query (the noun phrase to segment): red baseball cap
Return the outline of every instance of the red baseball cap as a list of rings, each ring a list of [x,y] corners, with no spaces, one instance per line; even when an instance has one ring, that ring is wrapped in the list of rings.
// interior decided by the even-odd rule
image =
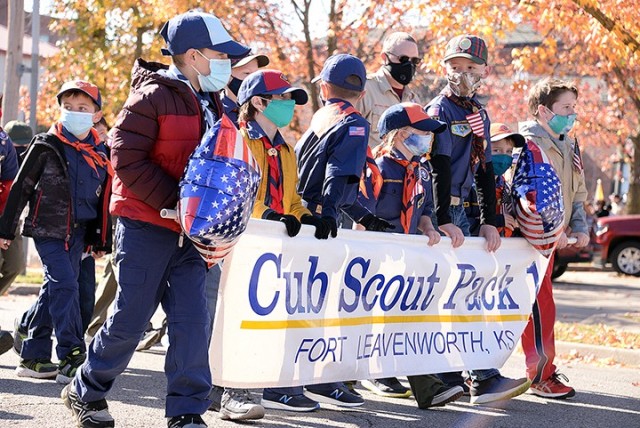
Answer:
[[[285,75],[281,71],[270,69],[263,69],[250,74],[244,79],[238,91],[238,105],[242,105],[248,101],[252,96],[267,95],[279,95],[287,93],[291,93],[292,99],[299,105],[307,104],[308,99],[308,95],[304,89],[292,86]]]
[[[61,96],[66,92],[73,90],[78,90],[84,93],[91,98],[94,103],[101,109],[102,105],[101,95],[99,90],[97,86],[89,82],[81,80],[72,80],[64,83],[61,88],[57,95],[58,104],[61,105]]]

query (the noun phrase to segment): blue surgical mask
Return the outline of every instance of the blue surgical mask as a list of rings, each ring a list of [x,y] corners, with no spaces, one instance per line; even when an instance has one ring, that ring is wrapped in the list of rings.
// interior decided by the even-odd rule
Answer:
[[[272,122],[279,128],[287,126],[293,118],[295,105],[295,100],[283,100],[275,99],[271,100],[263,112],[264,116]]]
[[[577,116],[576,114],[571,114],[566,116],[556,114],[549,120],[548,124],[552,131],[560,135],[568,133],[573,127]]]
[[[77,112],[64,109],[61,109],[60,121],[65,129],[75,136],[82,136],[90,130],[93,126],[93,113]]]
[[[492,156],[492,161],[494,173],[496,176],[500,176],[504,174],[511,166],[513,162],[513,156],[506,154],[496,154]]]
[[[433,132],[426,135],[412,134],[407,138],[403,142],[406,148],[415,156],[422,156],[426,154],[430,153],[432,147],[433,137]]]
[[[198,74],[197,78],[201,89],[204,92],[218,92],[226,86],[231,76],[231,63],[229,59],[210,59],[205,56],[199,51],[197,52],[205,58],[209,60],[210,73],[207,75],[202,75],[196,68],[192,66]]]

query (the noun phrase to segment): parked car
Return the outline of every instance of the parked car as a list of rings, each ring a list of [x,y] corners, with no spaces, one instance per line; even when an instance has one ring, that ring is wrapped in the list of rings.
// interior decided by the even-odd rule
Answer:
[[[640,276],[640,215],[628,215],[624,216],[611,216],[598,218],[595,231],[595,241],[599,246],[599,254],[595,255],[594,260],[604,266],[610,263],[617,272],[629,275]]]
[[[588,245],[582,248],[577,248],[571,245],[556,251],[552,275],[552,279],[555,279],[564,274],[567,269],[569,263],[591,262],[593,260],[594,250],[594,246],[592,240]]]

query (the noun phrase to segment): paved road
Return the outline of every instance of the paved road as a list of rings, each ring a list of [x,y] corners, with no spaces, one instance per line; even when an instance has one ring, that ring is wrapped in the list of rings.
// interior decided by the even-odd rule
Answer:
[[[322,409],[314,413],[297,415],[285,412],[269,411],[265,419],[244,425],[255,427],[289,427],[318,428],[328,426],[351,428],[367,427],[398,428],[431,426],[450,427],[537,427],[610,427],[623,428],[640,426],[640,359],[637,367],[605,367],[569,361],[559,364],[578,392],[575,399],[564,401],[545,400],[528,394],[494,406],[471,406],[466,398],[457,403],[438,410],[422,411],[417,408],[413,399],[382,399],[362,390],[367,402],[363,408],[342,412],[335,409]],[[624,315],[640,308],[640,286],[636,278],[621,278],[606,272],[569,272],[561,277],[555,287],[560,319],[565,321],[617,323],[620,328],[632,330],[638,328],[637,319]],[[0,427],[51,428],[72,426],[68,412],[59,399],[60,386],[53,382],[18,378],[12,373],[19,359],[13,352],[0,356]],[[136,354],[126,372],[117,381],[108,399],[118,427],[159,427],[166,426],[163,416],[165,381],[162,370],[164,354],[162,347],[154,347],[150,351]],[[10,326],[14,317],[26,308],[34,297],[11,294],[0,299],[0,325]],[[522,376],[524,363],[522,354],[516,352],[501,371],[512,378]],[[209,412],[204,417],[210,427],[230,427],[238,424],[220,420],[216,413]]]

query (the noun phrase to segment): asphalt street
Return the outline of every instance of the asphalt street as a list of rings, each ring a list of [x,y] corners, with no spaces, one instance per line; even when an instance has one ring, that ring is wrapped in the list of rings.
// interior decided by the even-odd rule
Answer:
[[[636,363],[610,367],[597,364],[589,364],[560,357],[559,365],[578,392],[574,399],[561,401],[547,400],[527,394],[512,400],[484,406],[471,406],[467,398],[437,410],[419,410],[412,399],[387,399],[376,396],[361,388],[366,401],[363,407],[353,410],[326,408],[307,414],[296,414],[280,411],[269,411],[263,420],[242,424],[253,427],[373,427],[396,428],[432,426],[445,427],[640,427],[640,357]],[[640,307],[640,284],[637,278],[619,277],[610,272],[578,272],[565,273],[556,283],[555,289],[559,320],[586,323],[605,322],[630,331],[639,331],[637,319],[628,315]],[[111,412],[115,418],[117,427],[166,427],[163,411],[166,381],[163,375],[164,351],[160,345],[148,351],[135,354],[128,369],[116,382],[108,398]],[[50,381],[19,378],[13,373],[19,357],[11,351],[0,357],[0,427],[52,428],[74,426],[69,412],[58,397],[62,386]],[[0,299],[0,326],[10,327],[15,317],[28,307],[34,296],[17,289]],[[520,377],[524,375],[524,357],[517,351],[501,370],[505,376]],[[239,424],[219,419],[217,412],[208,412],[204,417],[210,427],[231,427]]]

